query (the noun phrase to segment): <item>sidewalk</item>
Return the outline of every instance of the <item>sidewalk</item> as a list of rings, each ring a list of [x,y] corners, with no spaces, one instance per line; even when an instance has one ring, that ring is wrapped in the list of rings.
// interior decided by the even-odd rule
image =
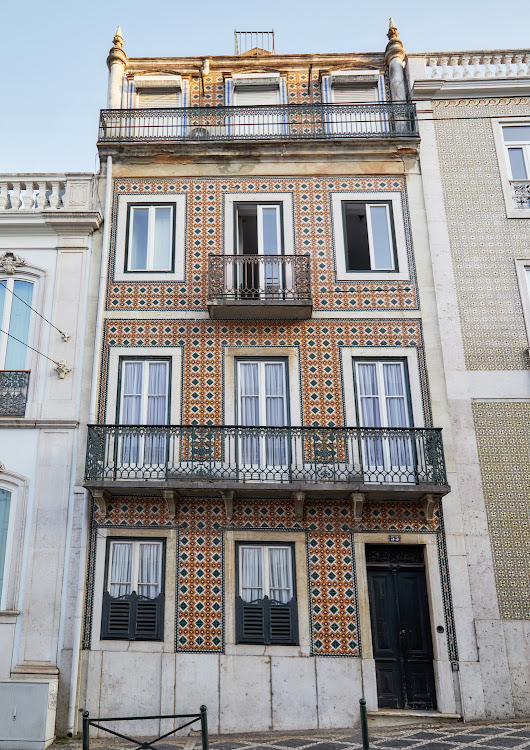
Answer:
[[[499,723],[495,722],[460,724],[443,727],[436,725],[426,725],[372,730],[370,734],[370,750],[453,750],[471,748],[480,748],[484,750],[505,750],[510,747],[519,750],[530,748],[530,721]],[[210,750],[357,750],[362,749],[361,733],[353,730],[314,730],[302,732],[274,732],[237,735],[210,736]],[[194,735],[190,737],[180,737],[172,741],[166,740],[155,744],[156,750],[201,750],[200,736]],[[90,748],[97,750],[132,750],[137,746],[109,737],[108,741],[102,738],[90,740]],[[60,748],[71,750],[81,750],[81,740],[60,741],[52,746],[53,750]]]

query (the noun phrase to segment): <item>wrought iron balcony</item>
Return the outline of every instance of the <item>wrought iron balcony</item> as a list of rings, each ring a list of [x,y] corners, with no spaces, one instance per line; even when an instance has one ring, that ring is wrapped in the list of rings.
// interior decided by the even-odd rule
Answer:
[[[120,492],[146,488],[146,479],[151,488],[198,490],[222,489],[269,491],[289,489],[327,493],[362,491],[388,495],[421,496],[426,492],[445,494],[448,490],[440,429],[398,428],[191,426],[151,426],[91,425],[88,429],[86,468],[86,486]]]
[[[310,317],[312,310],[310,279],[310,257],[303,255],[221,255],[208,257],[208,307],[211,318],[218,319],[301,319]]]
[[[9,416],[24,417],[26,408],[30,371],[18,371],[0,370],[0,416]]]
[[[99,143],[121,142],[186,141],[194,142],[236,140],[298,140],[340,138],[404,138],[418,135],[415,105],[406,103],[376,103],[370,104],[320,104],[174,108],[152,109],[122,109],[102,110],[100,116]]]

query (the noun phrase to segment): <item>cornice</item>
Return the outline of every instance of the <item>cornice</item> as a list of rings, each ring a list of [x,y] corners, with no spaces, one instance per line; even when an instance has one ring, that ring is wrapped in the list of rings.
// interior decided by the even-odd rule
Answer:
[[[521,97],[530,95],[530,76],[515,78],[462,79],[432,79],[416,80],[413,87],[412,96],[414,100],[498,97]]]

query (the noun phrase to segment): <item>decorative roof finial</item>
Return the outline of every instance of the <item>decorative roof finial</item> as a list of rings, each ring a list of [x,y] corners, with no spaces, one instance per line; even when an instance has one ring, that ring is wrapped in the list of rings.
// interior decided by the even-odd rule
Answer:
[[[387,34],[388,39],[391,40],[398,39],[398,30],[396,26],[392,17],[390,17],[389,22],[389,28]]]
[[[113,45],[109,52],[107,60],[107,64],[109,68],[114,63],[118,63],[125,65],[127,61],[126,55],[123,49],[123,39],[120,26],[119,25],[113,38]]]

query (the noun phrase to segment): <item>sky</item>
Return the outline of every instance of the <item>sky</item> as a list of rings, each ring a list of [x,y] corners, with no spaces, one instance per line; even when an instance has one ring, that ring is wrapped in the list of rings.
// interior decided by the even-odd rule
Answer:
[[[233,30],[275,30],[276,53],[344,52],[379,52],[384,50],[389,16],[393,16],[407,52],[484,49],[528,49],[529,3],[504,3],[497,0],[445,0],[441,2],[408,0],[367,2],[308,0],[267,0],[263,3],[235,0],[188,0],[181,2],[162,0],[99,0],[59,2],[28,0],[22,3],[4,2],[0,16],[0,35],[2,95],[0,102],[0,173],[11,172],[29,173],[93,171],[98,169],[96,142],[99,110],[105,106],[107,82],[106,59],[117,24],[121,25],[126,53],[134,57],[233,54]]]

